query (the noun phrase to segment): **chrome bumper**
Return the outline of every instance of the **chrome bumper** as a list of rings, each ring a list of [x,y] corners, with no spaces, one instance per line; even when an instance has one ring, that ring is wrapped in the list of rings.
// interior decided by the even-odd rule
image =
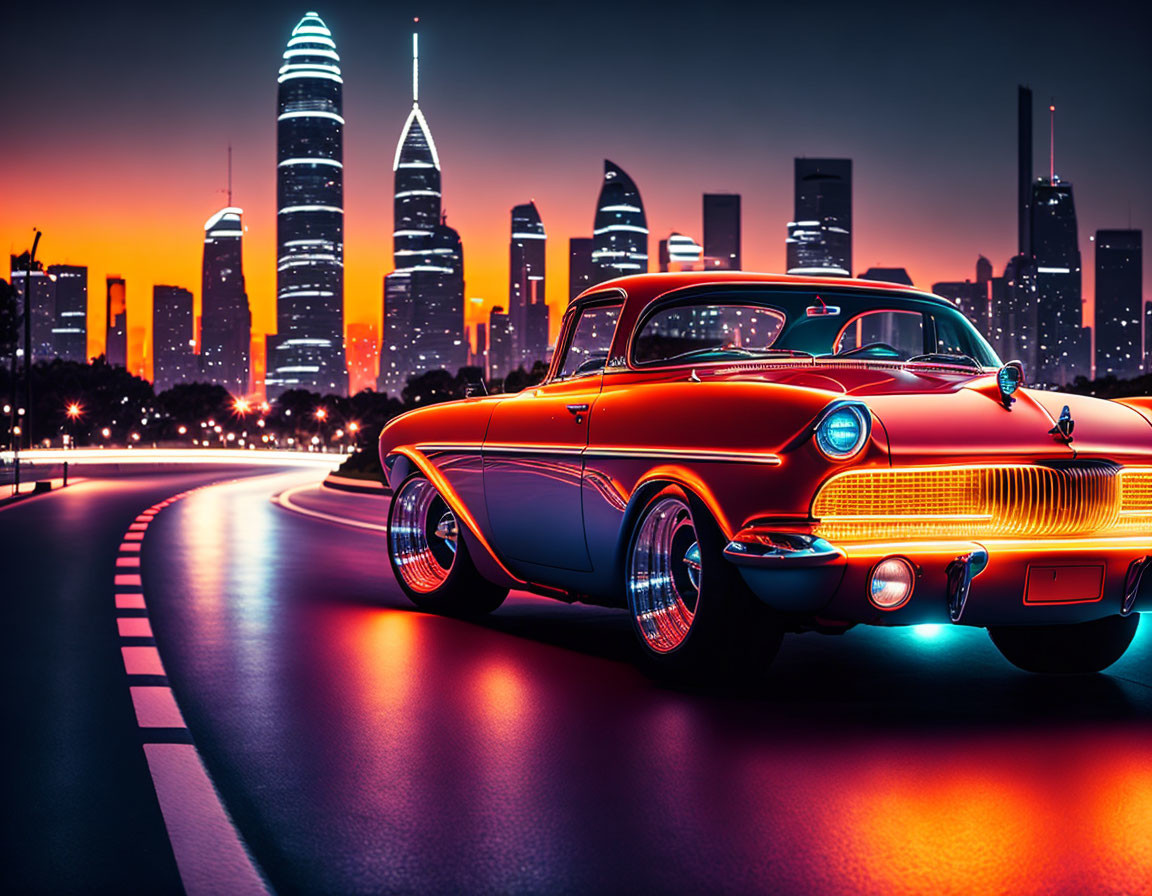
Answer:
[[[724,550],[724,556],[738,568],[745,582],[760,600],[779,611],[847,622],[889,625],[949,622],[977,626],[1075,623],[1130,612],[1152,612],[1152,538],[1130,538],[1009,540],[908,542],[904,543],[835,545],[814,535],[773,532],[758,526],[740,531]],[[1101,568],[1099,594],[1086,599],[1030,601],[1027,586],[1032,567],[1067,569]],[[918,576],[909,602],[894,610],[881,610],[868,598],[870,573],[881,560],[895,555],[912,562]]]

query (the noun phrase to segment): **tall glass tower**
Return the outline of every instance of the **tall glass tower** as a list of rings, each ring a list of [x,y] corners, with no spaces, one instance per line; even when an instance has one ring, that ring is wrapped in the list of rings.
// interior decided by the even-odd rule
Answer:
[[[441,206],[441,171],[436,146],[418,101],[418,35],[413,33],[413,103],[400,136],[394,158],[394,270],[384,280],[384,338],[381,351],[379,390],[399,395],[409,377],[434,369],[444,369],[454,374],[466,362],[467,348],[464,329],[463,249],[458,233],[445,222]]]
[[[596,275],[595,282],[600,282],[617,277],[648,272],[648,227],[641,197],[638,188],[629,175],[611,161],[604,160],[604,179],[598,201],[594,220],[592,262]]]
[[[537,360],[543,360],[547,353],[549,323],[548,308],[545,302],[546,233],[534,201],[514,207],[511,211],[509,309],[514,345],[514,364],[523,364],[529,371]]]
[[[346,394],[347,382],[343,336],[343,242],[342,81],[339,59],[330,30],[315,12],[308,12],[292,31],[279,73],[277,144],[277,335],[268,339],[266,391],[271,399],[288,389],[303,388],[324,393]]]
[[[794,170],[794,220],[788,223],[786,243],[787,269],[788,274],[830,276],[852,276],[852,163],[850,159],[816,159],[796,158]]]
[[[1077,223],[1072,184],[1052,175],[1047,178],[1038,178],[1033,186],[1031,202],[1031,234],[1033,255],[1036,267],[1037,315],[1038,333],[1037,382],[1059,384],[1071,382],[1077,375],[1089,373],[1088,334],[1082,329],[1082,275]]]
[[[1143,364],[1141,331],[1143,315],[1142,271],[1142,231],[1130,230],[1097,230],[1095,237],[1095,357],[1095,374],[1098,378],[1110,373],[1122,379],[1141,375]]]
[[[233,396],[243,396],[249,392],[249,360],[251,337],[251,316],[242,267],[242,209],[229,206],[219,211],[206,222],[202,270],[201,364],[204,380],[224,386]]]

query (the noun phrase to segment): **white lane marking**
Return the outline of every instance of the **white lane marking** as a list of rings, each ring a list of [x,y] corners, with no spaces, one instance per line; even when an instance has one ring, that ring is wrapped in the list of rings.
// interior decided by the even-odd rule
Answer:
[[[167,675],[158,653],[154,646],[122,646],[121,651],[127,675]]]
[[[288,510],[297,513],[345,525],[374,531],[387,532],[387,526],[348,518],[322,512],[303,507],[291,500],[292,496],[301,491],[316,488],[313,482],[284,491],[273,497],[273,501]]]
[[[117,621],[119,637],[153,637],[153,633],[148,619],[144,617],[119,617]]]
[[[190,896],[225,894],[266,894],[270,892],[214,787],[194,744],[144,743],[143,747],[183,887]],[[173,693],[168,686],[130,685],[129,689],[139,728],[188,729]],[[170,504],[188,495],[188,490],[163,501],[137,516],[125,536],[119,550],[131,556],[117,556],[116,567],[139,567],[141,543],[151,518]],[[127,675],[167,675],[155,646],[121,646],[123,659]],[[153,635],[149,619],[141,616],[118,616],[118,633],[124,638]],[[144,593],[116,593],[115,600],[117,609],[146,609]],[[143,587],[140,574],[114,574],[115,585]]]
[[[133,686],[129,688],[139,727],[144,728],[187,728],[170,688],[165,686]]]
[[[144,749],[183,885],[189,896],[213,894],[267,894],[269,890],[257,871],[253,861],[236,834],[235,828],[209,778],[195,747],[188,744],[147,743]]]

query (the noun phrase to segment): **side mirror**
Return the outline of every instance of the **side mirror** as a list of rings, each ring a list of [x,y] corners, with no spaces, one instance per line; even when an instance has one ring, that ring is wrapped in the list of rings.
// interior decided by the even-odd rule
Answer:
[[[1005,408],[1010,408],[1015,399],[1013,395],[1024,382],[1024,372],[1021,362],[1015,360],[1008,362],[1001,367],[997,374],[997,384],[1000,392],[1001,400]]]

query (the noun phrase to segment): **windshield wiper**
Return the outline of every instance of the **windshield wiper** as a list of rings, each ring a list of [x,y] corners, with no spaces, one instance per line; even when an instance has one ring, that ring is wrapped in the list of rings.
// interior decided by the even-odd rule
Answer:
[[[910,357],[905,363],[910,364],[914,363],[927,364],[950,364],[980,369],[982,365],[969,355],[961,353],[928,353]]]

